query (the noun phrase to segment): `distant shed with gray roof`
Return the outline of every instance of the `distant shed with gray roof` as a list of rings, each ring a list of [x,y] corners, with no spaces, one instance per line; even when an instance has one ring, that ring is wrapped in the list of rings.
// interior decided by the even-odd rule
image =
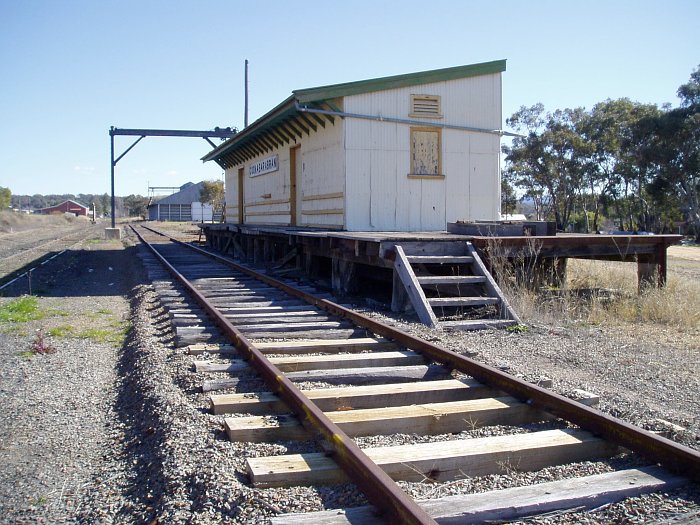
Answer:
[[[184,222],[191,222],[212,221],[212,217],[213,213],[211,204],[203,204],[199,201],[201,189],[203,188],[204,182],[195,183],[189,182],[180,187],[180,191],[151,203],[148,207],[148,220]],[[220,220],[220,212],[215,215],[214,220]]]

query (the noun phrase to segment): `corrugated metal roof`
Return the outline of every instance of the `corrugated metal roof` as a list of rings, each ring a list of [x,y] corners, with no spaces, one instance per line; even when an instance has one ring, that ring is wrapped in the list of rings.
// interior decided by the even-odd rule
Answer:
[[[295,97],[300,103],[311,102],[327,99],[398,88],[403,87],[465,78],[482,75],[499,73],[506,70],[506,60],[495,61],[454,67],[393,76],[379,78],[298,90],[293,91]]]
[[[193,202],[199,201],[200,196],[200,192],[203,186],[204,181],[194,184],[188,186],[180,191],[168,196],[153,203],[151,206],[162,204],[190,204]]]

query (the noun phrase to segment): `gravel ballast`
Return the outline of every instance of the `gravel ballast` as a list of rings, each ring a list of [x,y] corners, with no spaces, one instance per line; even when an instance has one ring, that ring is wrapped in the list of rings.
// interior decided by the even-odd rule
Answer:
[[[192,371],[192,356],[174,345],[174,336],[165,312],[145,276],[131,236],[123,243],[93,242],[66,256],[47,282],[39,307],[51,313],[43,319],[17,325],[0,322],[0,523],[266,523],[270,517],[287,512],[305,512],[367,503],[351,484],[321,488],[258,489],[251,487],[245,474],[245,457],[320,450],[315,442],[282,442],[271,444],[230,443],[222,429],[223,417],[208,414],[208,396],[197,391],[202,379]],[[535,325],[522,334],[498,331],[453,334],[429,330],[406,319],[365,309],[365,313],[392,323],[442,345],[531,380],[551,377],[554,390],[565,394],[581,388],[602,396],[600,409],[647,428],[670,432],[675,439],[697,449],[700,443],[698,347],[658,328],[634,333],[609,328]],[[700,510],[700,489],[695,485],[676,491],[633,498],[586,513],[570,513],[534,518],[535,523],[644,523],[696,515]],[[533,474],[512,470],[503,475],[472,478],[446,483],[400,483],[412,495],[422,498],[483,491],[600,472],[638,464],[623,455],[611,460],[548,468]],[[127,321],[131,330],[118,342],[75,337],[82,330],[123,326]],[[21,354],[33,347],[39,327],[55,353],[30,357]],[[366,439],[372,446],[424,440],[410,434]],[[49,336],[50,329],[73,325],[73,334]],[[467,431],[455,437],[464,438],[482,435],[480,431]],[[507,434],[515,430],[503,426],[490,432]],[[664,420],[684,428],[670,427],[658,420]]]

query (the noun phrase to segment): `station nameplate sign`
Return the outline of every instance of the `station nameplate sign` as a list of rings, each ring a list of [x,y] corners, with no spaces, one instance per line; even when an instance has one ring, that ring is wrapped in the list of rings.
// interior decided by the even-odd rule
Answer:
[[[249,166],[249,173],[250,177],[253,177],[276,171],[279,169],[278,155],[276,154],[260,160],[254,163]]]

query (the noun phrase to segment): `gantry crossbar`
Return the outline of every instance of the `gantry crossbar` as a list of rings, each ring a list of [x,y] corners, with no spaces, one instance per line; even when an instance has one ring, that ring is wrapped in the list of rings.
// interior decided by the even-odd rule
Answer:
[[[208,142],[214,149],[217,146],[209,139],[214,138],[226,139],[233,137],[238,131],[234,128],[228,127],[224,128],[216,127],[212,130],[205,131],[191,130],[174,130],[152,129],[132,129],[116,128],[112,126],[109,131],[111,146],[111,227],[115,228],[115,207],[114,174],[116,164],[139,142],[147,136],[172,137],[195,137],[202,138]],[[118,135],[129,136],[138,136],[139,138],[134,142],[115,160],[114,151],[114,136]]]

